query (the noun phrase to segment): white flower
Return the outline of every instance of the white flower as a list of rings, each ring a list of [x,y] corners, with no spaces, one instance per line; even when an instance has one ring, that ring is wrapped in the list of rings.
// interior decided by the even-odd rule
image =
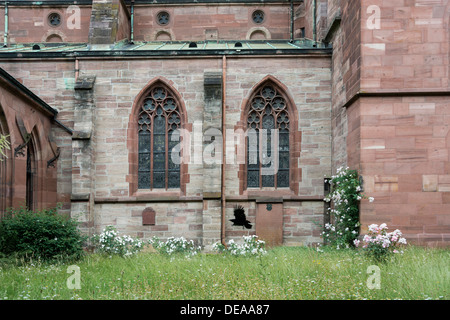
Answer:
[[[374,200],[374,198],[373,197],[369,197],[368,199],[370,203],[371,201],[371,204]]]

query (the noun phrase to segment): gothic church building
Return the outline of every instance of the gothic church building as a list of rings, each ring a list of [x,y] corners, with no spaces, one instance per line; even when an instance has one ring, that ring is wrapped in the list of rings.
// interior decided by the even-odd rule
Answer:
[[[425,246],[447,246],[450,242],[450,141],[449,29],[450,5],[449,0],[261,0],[257,1],[239,0],[40,0],[0,1],[0,27],[4,38],[0,53],[0,134],[7,135],[11,146],[0,164],[0,212],[23,205],[36,209],[62,204],[61,212],[77,218],[86,234],[97,233],[110,224],[121,232],[141,238],[183,236],[205,246],[254,233],[272,245],[311,245],[323,242],[320,230],[326,218],[325,180],[344,165],[361,173],[365,195],[376,198],[373,203],[362,199],[360,206],[361,233],[366,233],[368,224],[385,223],[402,231],[409,242]],[[252,228],[232,226],[234,207],[242,205]],[[274,162],[277,153],[276,170],[267,174]]]

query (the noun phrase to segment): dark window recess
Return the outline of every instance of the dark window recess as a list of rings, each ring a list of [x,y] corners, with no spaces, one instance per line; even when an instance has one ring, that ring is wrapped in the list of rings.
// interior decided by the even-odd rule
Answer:
[[[158,24],[163,25],[168,25],[170,21],[170,16],[168,12],[162,11],[157,14],[157,20]]]
[[[48,17],[48,21],[50,25],[55,27],[60,25],[61,23],[61,18],[60,14],[56,13],[51,13]]]
[[[289,147],[290,143],[289,122],[289,115],[286,101],[282,95],[271,85],[266,85],[259,90],[251,101],[247,119],[247,125],[249,132],[247,139],[247,187],[251,188],[270,187],[289,187],[289,180],[290,156]],[[278,143],[274,140],[275,136],[271,130],[278,129]],[[278,161],[274,152],[273,147],[277,147],[278,153]],[[277,171],[272,169],[278,167]]]
[[[305,28],[303,27],[301,28],[300,29],[300,36],[301,38],[305,38],[306,34]]]
[[[27,152],[26,175],[26,205],[29,210],[33,210],[34,208],[35,183],[36,177],[36,173],[35,154],[33,146],[30,140],[27,147]]]
[[[265,15],[263,11],[261,10],[255,10],[252,15],[252,19],[254,23],[260,24],[264,22]]]
[[[180,188],[179,147],[179,135],[172,135],[181,126],[181,118],[178,105],[172,94],[165,87],[157,86],[151,90],[149,94],[145,99],[141,107],[138,120],[138,152],[139,156],[138,165],[138,189],[157,189]]]

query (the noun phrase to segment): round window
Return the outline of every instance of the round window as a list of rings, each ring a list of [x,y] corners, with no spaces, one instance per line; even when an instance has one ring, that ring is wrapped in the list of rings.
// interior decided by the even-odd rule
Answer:
[[[158,24],[162,25],[166,25],[169,24],[170,18],[170,16],[168,12],[162,11],[157,14],[157,20]]]
[[[55,13],[51,13],[48,17],[48,23],[52,26],[56,27],[60,25],[61,23],[61,15],[59,13],[53,12]]]
[[[252,15],[252,19],[254,23],[260,24],[264,22],[265,15],[263,11],[261,10],[255,10]]]

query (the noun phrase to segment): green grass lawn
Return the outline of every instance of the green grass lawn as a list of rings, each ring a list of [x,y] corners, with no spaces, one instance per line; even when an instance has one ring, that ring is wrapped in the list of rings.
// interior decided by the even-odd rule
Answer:
[[[81,289],[69,289],[66,280],[74,274],[68,268],[70,264],[45,264],[36,262],[24,264],[11,263],[11,260],[0,261],[0,300],[80,299],[91,300],[108,299],[205,299],[209,300],[226,299],[263,299],[267,300],[276,299],[284,300],[293,299],[338,299],[400,299],[415,300],[431,299],[448,300],[450,296],[450,250],[443,250],[408,247],[403,255],[395,255],[389,263],[379,265],[379,289],[370,289],[367,284],[374,276],[368,267],[375,264],[358,252],[349,250],[319,252],[314,249],[302,247],[280,247],[269,250],[268,254],[261,257],[237,257],[224,254],[200,254],[188,259],[181,256],[172,257],[150,252],[142,252],[132,257],[126,258],[116,256],[110,257],[91,253],[76,263],[80,271]]]

